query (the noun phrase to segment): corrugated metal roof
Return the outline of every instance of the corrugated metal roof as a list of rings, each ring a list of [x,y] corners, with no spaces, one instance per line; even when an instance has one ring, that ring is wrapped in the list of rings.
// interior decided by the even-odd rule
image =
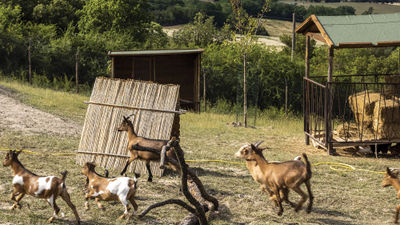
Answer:
[[[204,52],[204,49],[168,49],[166,50],[145,50],[125,51],[109,51],[108,54],[110,56],[137,56],[156,55],[168,55],[187,54],[198,54]]]
[[[400,13],[396,13],[394,14],[355,15],[349,16],[317,16],[313,15],[306,19],[296,30],[296,32],[312,36],[318,38],[318,37],[323,38],[328,45],[335,47],[352,47],[387,46],[396,46],[400,45]]]

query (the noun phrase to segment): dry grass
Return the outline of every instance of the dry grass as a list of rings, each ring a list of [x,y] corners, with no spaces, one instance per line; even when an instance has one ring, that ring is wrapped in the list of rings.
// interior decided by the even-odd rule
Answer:
[[[209,192],[218,198],[221,206],[219,212],[210,214],[209,220],[211,224],[391,224],[395,206],[398,202],[393,188],[384,189],[380,185],[382,174],[363,172],[343,172],[331,170],[328,166],[313,166],[312,186],[315,197],[314,208],[310,215],[302,211],[296,213],[284,203],[285,212],[282,217],[276,215],[277,210],[264,194],[259,189],[244,166],[219,163],[192,163],[188,163],[197,173]],[[262,140],[272,149],[264,154],[269,160],[286,160],[291,159],[306,151],[312,163],[329,161],[347,163],[359,168],[377,171],[383,171],[386,166],[397,167],[398,160],[385,158],[381,159],[367,158],[337,157],[327,156],[325,152],[304,145],[304,136],[302,132],[302,121],[298,119],[260,119],[257,129],[227,127],[226,123],[234,121],[234,117],[229,115],[219,115],[206,113],[198,114],[189,113],[181,116],[181,143],[186,159],[217,159],[240,162],[232,157],[242,144]],[[80,172],[80,167],[75,164],[75,155],[55,156],[50,153],[67,152],[72,153],[78,146],[79,138],[46,135],[24,136],[19,133],[3,130],[0,139],[0,148],[28,148],[41,154],[32,154],[22,153],[19,158],[27,168],[41,175],[58,175],[61,171],[68,169],[67,185],[84,224],[173,224],[183,218],[186,212],[177,206],[168,206],[152,211],[144,219],[116,220],[124,209],[120,203],[105,203],[106,212],[97,210],[93,201],[91,211],[84,211],[84,194],[82,190],[85,179]],[[0,223],[23,224],[46,224],[46,219],[51,216],[52,210],[45,201],[26,196],[22,201],[23,207],[20,211],[9,211],[12,175],[10,168],[0,167]],[[170,198],[184,198],[179,191],[179,178],[171,172],[161,178],[155,178],[152,184],[147,182],[147,174],[140,178],[137,199],[140,211],[153,203]],[[62,201],[58,200],[59,206],[66,216],[55,221],[56,224],[72,223],[74,219],[73,214]],[[297,201],[299,196],[292,192],[290,198]],[[120,171],[110,171],[112,176]],[[0,156],[4,157],[3,151]]]

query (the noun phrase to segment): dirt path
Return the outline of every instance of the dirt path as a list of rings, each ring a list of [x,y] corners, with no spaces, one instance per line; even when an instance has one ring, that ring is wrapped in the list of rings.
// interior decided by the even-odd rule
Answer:
[[[16,97],[18,94],[9,89],[0,86],[0,134],[7,130],[18,131],[26,135],[40,134],[54,134],[72,136],[79,136],[81,133],[82,125],[70,120],[64,119],[46,112],[39,110],[20,102]]]

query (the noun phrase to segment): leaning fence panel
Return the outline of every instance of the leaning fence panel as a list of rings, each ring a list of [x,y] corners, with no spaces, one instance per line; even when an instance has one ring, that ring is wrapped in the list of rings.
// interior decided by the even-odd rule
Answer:
[[[97,163],[100,166],[109,169],[122,169],[126,163],[129,153],[127,149],[128,141],[127,132],[118,132],[117,128],[122,121],[123,116],[135,114],[135,118],[133,122],[135,130],[138,136],[154,139],[170,140],[174,122],[175,114],[178,114],[177,109],[177,104],[179,96],[179,85],[163,85],[154,83],[129,80],[113,79],[100,77],[96,79],[90,99],[79,146],[77,153],[77,162],[80,166],[89,161]],[[134,167],[136,172],[143,173],[147,172],[144,163],[137,160],[129,166],[128,171],[133,172]],[[151,163],[151,169],[154,174],[160,176],[162,173],[157,163]],[[178,130],[173,133],[179,133]]]

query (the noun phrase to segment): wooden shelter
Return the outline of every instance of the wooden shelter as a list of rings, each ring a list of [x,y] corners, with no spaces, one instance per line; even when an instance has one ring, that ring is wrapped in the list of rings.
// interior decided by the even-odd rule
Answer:
[[[205,50],[201,49],[188,49],[186,50],[151,50],[129,51],[111,51],[107,54],[111,57],[112,62],[111,77],[116,78],[150,81],[162,84],[180,84],[180,101],[181,107],[194,110],[199,113],[200,107],[200,82],[201,60],[201,53]]]
[[[118,132],[117,129],[123,120],[123,116],[135,115],[133,121],[134,129],[138,136],[155,139],[169,140],[172,136],[179,137],[179,112],[177,106],[179,95],[179,85],[164,85],[148,82],[135,81],[131,79],[113,79],[102,77],[98,77],[95,82],[90,99],[86,115],[76,159],[78,164],[82,165],[86,162],[95,162],[100,166],[107,169],[122,169],[129,157],[127,132]],[[128,169],[131,173],[135,167],[135,172],[146,173],[147,171],[144,163],[139,160],[135,160]],[[151,169],[153,174],[161,176],[163,171],[159,167],[159,163],[151,163]]]
[[[390,136],[380,135],[383,133],[375,129],[369,136],[365,130],[382,126],[382,110],[382,106],[392,105],[390,111],[391,118],[385,118],[385,121],[391,121],[398,116],[398,93],[392,93],[388,96],[389,90],[400,90],[399,74],[367,74],[345,75],[333,75],[334,49],[353,48],[385,47],[400,46],[400,13],[395,14],[340,16],[318,16],[312,15],[296,28],[296,32],[306,35],[304,92],[304,122],[305,142],[309,145],[310,138],[316,143],[327,150],[329,154],[334,153],[334,147],[368,145],[400,142],[400,135]],[[320,41],[328,45],[328,74],[324,75],[311,77],[309,69],[310,49],[310,38]],[[366,106],[375,107],[370,109],[379,117],[372,120],[374,124],[368,125],[365,120],[367,116]],[[342,137],[336,135],[342,131],[347,134],[354,132],[358,138]],[[341,122],[342,130],[337,131],[333,128]],[[377,100],[372,100],[372,95],[378,96]],[[356,108],[361,105],[362,111]],[[358,98],[359,102],[355,103]]]

